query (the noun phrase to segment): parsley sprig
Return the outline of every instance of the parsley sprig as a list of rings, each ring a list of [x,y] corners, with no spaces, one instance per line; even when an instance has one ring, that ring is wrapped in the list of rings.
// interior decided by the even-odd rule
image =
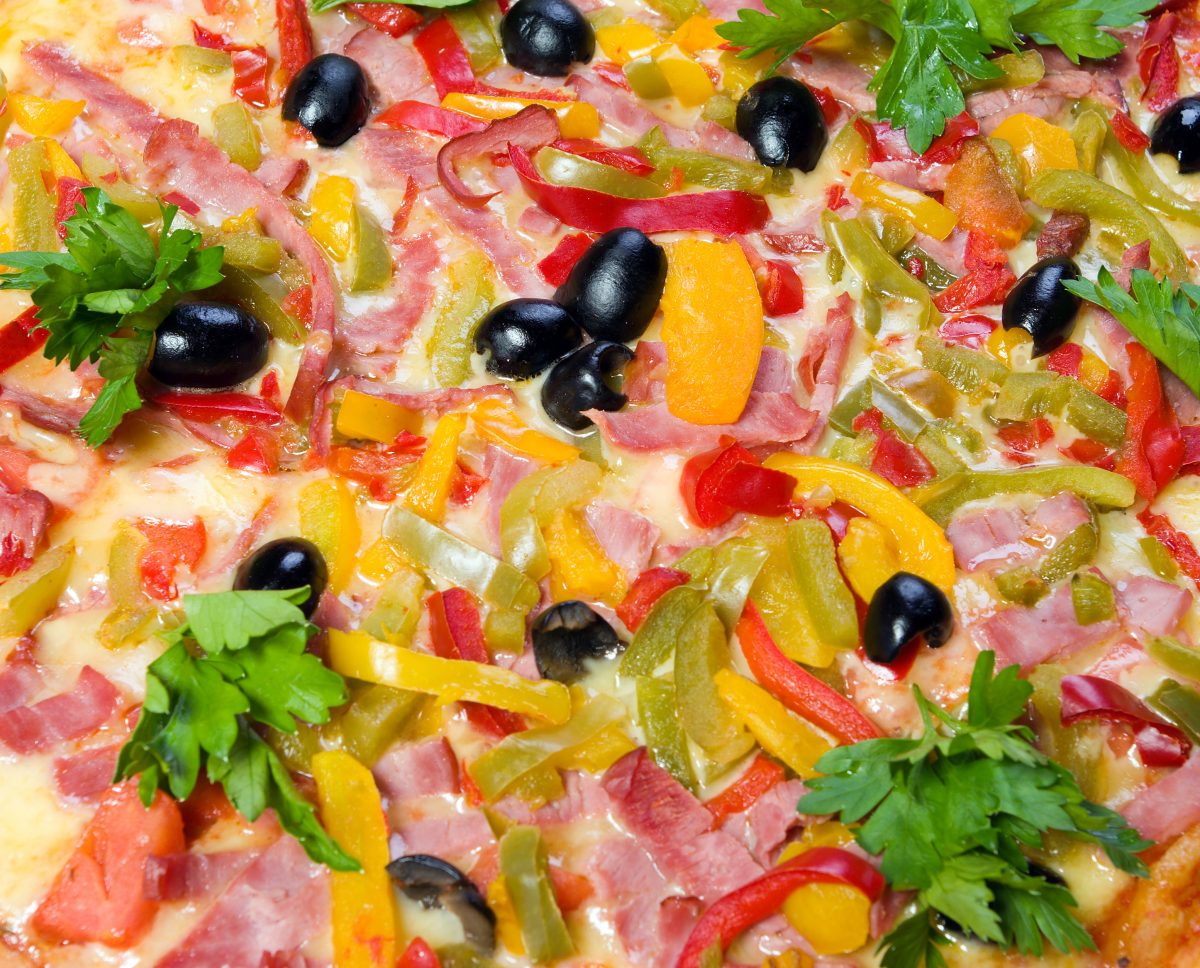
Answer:
[[[41,326],[49,332],[43,353],[57,364],[67,360],[73,370],[87,360],[96,364],[105,385],[79,424],[79,432],[93,448],[108,440],[125,414],[142,406],[135,379],[151,353],[154,330],[183,293],[211,288],[222,280],[223,248],[203,248],[200,232],[172,227],[178,208],[162,205],[162,226],[157,243],[138,219],[97,188],[84,188],[84,202],[66,222],[65,252],[0,252],[0,263],[18,271],[0,274],[0,289],[31,291]]]
[[[993,677],[995,653],[981,652],[970,683],[966,719],[955,719],[913,688],[926,729],[917,739],[874,739],[835,749],[824,755],[815,766],[824,775],[810,781],[797,809],[808,814],[839,814],[843,823],[863,823],[856,831],[857,842],[869,853],[880,855],[882,872],[895,889],[916,891],[917,911],[881,940],[884,968],[942,968],[946,964],[936,946],[946,941],[933,925],[931,913],[940,912],[977,937],[1041,957],[1045,940],[1061,951],[1095,948],[1094,941],[1070,911],[1076,902],[1067,888],[1047,880],[1030,867],[1022,848],[1041,849],[1043,834],[1052,830],[1102,846],[1114,866],[1142,877],[1148,872],[1136,854],[1150,846],[1116,813],[1085,799],[1071,773],[1036,750],[1030,729],[1014,721],[1023,714],[1033,689],[1012,665]]]
[[[1067,288],[1077,295],[1109,311],[1160,361],[1179,377],[1195,393],[1200,395],[1200,286],[1184,282],[1177,287],[1168,279],[1159,280],[1149,270],[1133,269],[1129,292],[1119,284],[1107,268],[1102,268],[1095,282],[1083,280],[1066,282]]]
[[[299,608],[309,589],[285,591],[236,591],[184,596],[185,623],[161,635],[170,647],[148,667],[143,710],[132,735],[120,752],[114,782],[139,774],[139,792],[147,805],[160,786],[181,801],[193,792],[202,766],[211,781],[221,784],[238,812],[253,822],[268,806],[275,810],[283,828],[298,840],[312,859],[344,872],[360,868],[322,828],[310,803],[297,791],[284,764],[253,728],[260,723],[289,734],[297,731],[296,719],[315,724],[329,721],[329,709],[347,701],[344,679],[304,650],[308,640],[316,631]]]
[[[718,33],[732,43],[745,48],[745,57],[771,50],[778,54],[776,65],[813,39],[837,25],[850,20],[861,20],[886,33],[894,45],[887,60],[874,76],[869,87],[877,94],[877,114],[896,128],[904,128],[911,148],[921,154],[944,129],[946,121],[965,110],[965,96],[955,71],[980,80],[997,78],[1003,72],[987,58],[998,50],[1019,50],[1022,36],[1059,49],[1076,64],[1081,57],[1106,58],[1120,52],[1123,43],[1101,28],[1128,26],[1156,5],[1154,0],[1116,0],[1111,4],[1093,0],[893,0],[764,0],[770,15],[750,8],[738,11],[739,20],[717,26]]]

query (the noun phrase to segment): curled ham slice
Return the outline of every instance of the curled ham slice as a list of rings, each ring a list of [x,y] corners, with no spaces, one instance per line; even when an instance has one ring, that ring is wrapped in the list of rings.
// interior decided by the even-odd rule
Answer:
[[[1016,663],[1027,670],[1055,656],[1072,653],[1103,640],[1117,631],[1117,622],[1109,620],[1083,626],[1076,620],[1070,586],[1065,583],[1032,608],[1016,606],[1000,610],[982,622],[978,628],[981,637],[997,654],[997,665],[1002,667]]]
[[[428,740],[397,745],[383,755],[372,770],[380,789],[389,799],[398,800],[444,794],[455,794],[459,791],[458,764],[445,738],[439,736]]]
[[[1120,809],[1123,816],[1143,837],[1158,842],[1172,839],[1200,821],[1200,754],[1193,754],[1186,764],[1138,794]]]
[[[41,701],[31,706],[18,706],[0,714],[0,739],[9,749],[21,754],[28,754],[48,747],[62,741],[86,735],[96,730],[108,720],[116,709],[120,694],[111,682],[90,666],[84,666],[73,689]]]
[[[798,367],[800,382],[809,393],[809,408],[817,414],[817,418],[807,437],[807,442],[815,446],[824,430],[829,413],[837,399],[854,334],[854,322],[851,314],[852,303],[848,295],[843,294],[828,311],[824,327],[809,332]]]
[[[437,157],[438,176],[444,188],[457,200],[468,207],[479,208],[498,193],[475,193],[463,182],[456,169],[456,163],[461,160],[475,158],[514,145],[528,151],[551,143],[559,136],[559,126],[556,116],[542,105],[530,105],[511,117],[494,121],[482,131],[470,133],[451,139],[439,151]]]

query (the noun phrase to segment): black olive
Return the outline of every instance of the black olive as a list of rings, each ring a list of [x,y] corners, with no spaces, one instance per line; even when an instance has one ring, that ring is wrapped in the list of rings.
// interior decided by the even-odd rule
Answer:
[[[486,366],[489,371],[505,378],[523,379],[535,376],[551,364],[580,345],[582,336],[579,326],[569,312],[554,301],[534,298],[517,298],[501,304],[489,312],[481,322],[475,338],[475,348],[478,353],[488,353]]]
[[[627,396],[609,387],[609,382],[633,357],[633,351],[622,343],[601,341],[587,344],[557,362],[546,377],[541,390],[541,401],[546,414],[559,425],[575,431],[583,431],[594,422],[582,413],[586,410],[618,411],[627,404]]]
[[[586,664],[589,659],[612,659],[624,650],[625,644],[620,641],[610,624],[586,604],[579,601],[564,601],[548,607],[534,621],[531,634],[535,660],[540,673],[544,678],[571,683],[587,672]]]
[[[1200,96],[1188,96],[1178,100],[1157,117],[1151,132],[1151,153],[1171,155],[1177,159],[1180,173],[1189,174],[1200,171]]]
[[[319,144],[325,147],[336,147],[346,142],[364,126],[369,116],[368,81],[360,65],[345,55],[329,53],[315,57],[298,72],[289,85],[283,99],[282,116],[285,120],[298,122],[311,133]]]
[[[475,884],[455,866],[435,856],[419,854],[411,854],[396,859],[387,864],[387,871],[408,897],[427,908],[442,907],[457,916],[462,924],[465,937],[478,949],[487,954],[494,952],[496,917]]]
[[[1053,256],[1038,261],[1023,274],[1007,295],[1002,308],[1002,324],[1005,329],[1021,328],[1027,331],[1033,340],[1034,357],[1045,355],[1064,343],[1071,334],[1081,302],[1080,297],[1069,291],[1062,283],[1067,280],[1078,280],[1080,275],[1079,267],[1067,256]]]
[[[899,572],[886,581],[873,595],[867,611],[863,632],[864,650],[870,661],[889,665],[896,660],[904,646],[919,635],[923,635],[926,644],[932,648],[940,647],[948,640],[953,627],[953,616],[950,602],[942,591],[930,582],[911,573]]]
[[[235,576],[234,588],[238,590],[285,590],[308,586],[309,594],[300,606],[306,617],[311,617],[327,584],[327,566],[322,554],[314,544],[304,538],[280,538],[264,544],[247,557],[240,565]]]
[[[148,369],[153,377],[167,386],[211,389],[231,387],[248,380],[266,364],[270,332],[261,321],[239,307],[227,303],[197,301],[177,304],[167,315],[155,332],[154,346]]]
[[[500,34],[505,57],[510,65],[532,74],[542,76],[566,76],[572,63],[587,63],[592,59],[595,48],[595,38],[592,26],[577,8],[567,0],[518,0],[501,19]]]
[[[761,163],[773,167],[787,167],[809,172],[815,168],[828,141],[828,130],[818,102],[808,87],[796,80],[782,76],[773,76],[754,84],[739,101],[736,111],[736,129],[738,134],[751,145]]]
[[[632,228],[618,228],[605,233],[590,246],[573,268],[567,280],[556,292],[555,299],[568,309],[584,330],[595,339],[623,343],[639,339],[648,327],[662,297],[667,271],[667,258],[663,248],[650,240],[642,231]]]

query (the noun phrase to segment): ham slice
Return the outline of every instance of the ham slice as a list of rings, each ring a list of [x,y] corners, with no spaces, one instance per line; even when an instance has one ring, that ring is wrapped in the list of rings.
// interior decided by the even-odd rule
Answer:
[[[431,86],[430,76],[423,60],[412,46],[371,27],[367,27],[355,34],[345,46],[344,53],[363,68],[384,105],[388,105],[424,92]]]
[[[487,512],[488,532],[496,549],[500,548],[500,515],[503,503],[511,491],[522,479],[540,468],[538,462],[514,454],[503,448],[489,444],[485,456],[484,475],[487,479],[486,497],[489,502]]]
[[[1200,821],[1200,754],[1194,754],[1183,766],[1140,793],[1119,810],[1126,819],[1143,837],[1158,842],[1172,839]]]
[[[766,792],[744,812],[728,817],[720,828],[745,844],[757,862],[766,867],[774,862],[776,854],[785,842],[792,830],[803,825],[804,821],[796,809],[797,802],[806,791],[803,782],[797,779],[778,784]]]
[[[17,706],[0,715],[0,739],[9,749],[21,754],[28,754],[51,746],[63,741],[88,735],[105,723],[115,712],[120,695],[116,687],[92,667],[84,666],[73,689],[29,706]]]
[[[1165,636],[1173,634],[1192,605],[1193,597],[1187,590],[1175,584],[1147,576],[1135,576],[1117,584],[1117,596],[1119,612],[1125,625],[1142,631],[1151,636]]]
[[[393,296],[391,303],[353,315],[344,315],[337,333],[338,347],[354,354],[366,356],[380,352],[397,353],[401,351],[432,301],[433,283],[441,266],[441,254],[432,235],[423,235],[399,240],[393,246],[395,273],[392,284]]]
[[[585,517],[606,555],[617,564],[632,578],[641,573],[648,565],[661,533],[660,529],[644,516],[606,501],[594,501],[585,508]]]
[[[463,206],[440,186],[429,190],[424,197],[440,216],[455,230],[477,245],[492,261],[502,280],[513,292],[525,297],[540,297],[548,294],[550,288],[537,270],[539,255],[507,226],[502,217],[487,207],[472,209]]]
[[[404,176],[411,177],[420,189],[428,189],[438,184],[436,161],[439,142],[430,136],[420,132],[407,129],[394,130],[369,128],[364,130],[357,136],[363,156],[377,183],[384,184],[391,180],[395,181],[398,188],[404,184]]]
[[[844,293],[828,311],[824,328],[809,332],[798,366],[800,381],[809,394],[809,407],[817,415],[813,426],[807,435],[806,441],[815,447],[824,431],[829,413],[832,409],[840,389],[854,331],[854,322],[851,314],[852,302]]]
[[[1070,586],[1065,583],[1032,608],[1016,606],[1000,610],[982,622],[977,628],[987,647],[996,650],[998,668],[1016,663],[1027,670],[1056,656],[1070,654],[1104,640],[1118,630],[1117,622],[1110,620],[1084,626],[1076,621]]]
[[[453,863],[461,869],[468,869],[483,850],[495,843],[495,838],[486,818],[481,811],[476,810],[466,813],[449,812],[435,816],[427,816],[405,822],[397,819],[393,810],[393,822],[392,849],[393,855],[414,853],[435,855]]]
[[[264,159],[253,174],[269,191],[277,195],[283,195],[294,189],[306,177],[309,170],[309,164],[302,160],[280,155],[273,155]]]
[[[0,576],[10,576],[29,567],[42,545],[53,509],[51,502],[46,496],[36,490],[24,489],[18,492],[11,492],[0,487]]]
[[[98,797],[110,788],[115,771],[118,755],[122,744],[118,743],[90,749],[65,757],[56,758],[53,765],[55,786],[60,798],[76,800],[88,800]]]
[[[43,679],[37,665],[30,659],[20,654],[15,653],[9,659],[0,673],[0,714],[6,713],[10,710],[24,706],[27,702],[42,687]]]
[[[946,536],[953,547],[958,568],[968,572],[980,571],[991,572],[1004,570],[1035,553],[1035,547],[1024,541],[1027,525],[1025,515],[1017,508],[994,507],[957,516],[946,529]]]
[[[508,796],[496,803],[494,809],[516,823],[536,825],[542,827],[576,824],[591,818],[606,815],[612,804],[612,800],[599,781],[590,774],[577,771],[563,771],[564,794],[536,809],[531,809],[527,803],[516,796]]]
[[[380,758],[372,770],[381,792],[390,799],[401,800],[424,796],[444,794],[456,794],[459,790],[458,764],[445,738],[441,736],[427,740],[394,746]]]
[[[260,855],[256,850],[230,850],[207,853],[182,852],[148,858],[145,870],[144,897],[156,901],[189,900],[214,896],[223,890]]]

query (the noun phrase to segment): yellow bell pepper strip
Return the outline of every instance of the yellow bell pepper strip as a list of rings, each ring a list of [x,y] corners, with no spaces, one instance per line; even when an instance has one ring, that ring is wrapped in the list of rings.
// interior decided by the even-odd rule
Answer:
[[[557,467],[543,469],[525,478],[514,487],[501,507],[500,522],[502,552],[504,560],[538,581],[550,573],[552,562],[543,531],[558,510],[579,505],[591,497],[599,486],[602,473],[597,465],[585,460],[579,460]]]
[[[311,219],[310,224],[310,233],[334,261],[343,261],[349,256],[353,242],[355,211],[355,183],[348,178],[321,173],[318,177],[310,198]]]
[[[526,954],[519,924],[509,896],[504,877],[495,877],[488,888],[486,898],[488,904],[496,918],[496,938],[502,948],[515,955],[520,956]]]
[[[870,517],[853,518],[848,524],[845,536],[838,545],[838,556],[842,570],[854,591],[861,600],[869,602],[881,585],[902,569],[892,535]]]
[[[743,723],[765,751],[785,764],[801,778],[816,776],[815,762],[834,746],[830,741],[802,720],[792,715],[785,706],[759,685],[727,669],[716,671],[714,681],[719,696]]]
[[[596,774],[604,772],[618,760],[639,746],[627,734],[620,723],[614,723],[603,728],[593,739],[586,742],[577,748],[565,751],[554,758],[554,765],[561,770],[575,770]]]
[[[829,487],[837,498],[861,511],[892,534],[904,569],[926,579],[946,591],[952,587],[955,575],[953,550],[941,527],[897,488],[877,475],[863,468],[824,458],[779,453],[766,458],[763,466],[782,471],[797,479],[797,495],[809,494],[822,487]]]
[[[667,278],[661,304],[663,319],[661,331],[667,354],[666,401],[672,415],[696,424],[716,425],[736,423],[745,407],[758,367],[765,334],[762,304],[756,279],[741,247],[735,242],[718,242],[689,238],[669,245]]]
[[[721,19],[699,15],[694,15],[682,23],[670,37],[670,41],[688,54],[693,54],[699,51],[723,49],[727,42],[716,32],[715,27],[721,23]]]
[[[382,226],[363,205],[355,205],[353,214],[352,229],[354,268],[349,289],[353,293],[373,292],[384,289],[391,277],[394,266]]]
[[[674,682],[676,703],[684,732],[715,762],[722,765],[731,763],[746,754],[753,744],[752,738],[742,727],[738,717],[720,701],[713,675],[729,666],[730,654],[725,627],[709,602],[703,602],[686,620],[677,637],[674,662]]]
[[[581,598],[599,600],[614,607],[622,601],[626,590],[624,575],[620,567],[607,557],[589,526],[578,512],[567,508],[561,508],[553,513],[544,530],[544,536],[550,561],[550,576],[551,596],[555,602]]]
[[[402,431],[418,435],[422,427],[422,414],[409,410],[383,398],[349,388],[342,397],[337,413],[335,428],[342,436],[353,439],[364,439],[384,443],[392,443]]]
[[[27,133],[36,137],[42,136],[57,135],[67,130],[86,106],[86,102],[81,100],[53,100],[27,94],[9,93],[7,103],[15,120]]]
[[[864,203],[905,219],[919,230],[941,241],[949,236],[958,221],[954,212],[918,190],[883,179],[866,171],[859,171],[851,182],[850,191]]]
[[[467,660],[446,659],[381,642],[361,632],[329,631],[329,665],[344,676],[438,696],[445,703],[462,701],[479,703],[560,724],[570,718],[571,700],[567,686],[552,680],[529,680],[512,671]]]
[[[12,148],[8,155],[8,167],[12,185],[13,242],[18,251],[56,252],[60,247],[55,220],[55,202],[47,188],[45,176],[51,173],[44,142],[36,139]]]
[[[493,120],[511,117],[530,105],[541,105],[554,112],[558,119],[562,138],[595,138],[599,135],[600,123],[599,113],[594,105],[581,101],[555,101],[507,96],[497,96],[456,92],[451,92],[442,97],[441,106],[483,120]]]
[[[630,20],[621,24],[600,27],[595,30],[595,40],[608,59],[619,65],[623,65],[634,59],[647,53],[662,42],[659,36],[649,25]]]
[[[473,407],[470,414],[476,434],[484,440],[498,445],[516,454],[555,464],[563,463],[579,458],[579,449],[529,427],[509,405],[497,399],[483,399]]]
[[[1008,117],[993,131],[992,137],[1010,143],[1026,169],[1026,180],[1034,178],[1043,171],[1058,169],[1079,170],[1079,163],[1075,144],[1068,130],[1026,113],[1018,113]]]
[[[671,681],[639,675],[636,679],[637,718],[645,737],[647,749],[655,762],[693,793],[698,793],[698,785],[691,761],[677,706],[675,685]]]
[[[249,171],[256,171],[262,161],[262,150],[258,131],[247,107],[240,100],[216,106],[212,114],[215,142],[229,157],[233,162]]]
[[[519,924],[527,957],[535,964],[547,964],[574,954],[575,948],[558,906],[549,876],[547,858],[540,831],[537,827],[520,825],[511,828],[499,840],[499,870]]]
[[[29,568],[5,580],[0,586],[0,636],[14,637],[28,634],[58,603],[75,557],[75,546],[72,541],[42,552]]]
[[[334,961],[335,968],[394,968],[397,928],[391,881],[385,867],[389,861],[388,830],[379,793],[370,770],[343,750],[317,752],[312,758],[312,773],[316,786],[322,824],[344,849],[359,861],[361,871],[332,871],[330,875]]]
[[[419,461],[415,477],[406,494],[406,505],[427,519],[436,522],[442,519],[456,470],[459,442],[466,425],[466,413],[456,412],[446,414],[440,418]]]
[[[355,570],[361,534],[354,497],[346,483],[340,479],[329,478],[310,483],[301,490],[298,501],[301,534],[316,545],[325,559],[328,568],[330,589],[336,594],[345,588]]]
[[[722,52],[718,60],[721,77],[721,89],[733,98],[738,99],[752,86],[760,80],[770,71],[774,58],[773,52],[768,51],[750,58],[743,58],[737,51],[727,50]],[[842,130],[853,130],[853,125],[845,125]]]
[[[109,552],[108,569],[108,591],[113,607],[102,621],[97,631],[97,636],[105,647],[111,649],[124,645],[145,632],[157,613],[143,589],[140,562],[149,542],[146,536],[128,521],[121,521],[117,524]]]
[[[841,651],[855,648],[859,639],[858,619],[853,597],[838,569],[836,552],[831,531],[822,521],[806,518],[792,522],[787,526],[789,551],[794,575],[801,589],[805,604],[822,640],[832,648]]]
[[[659,46],[652,51],[651,56],[665,78],[672,94],[686,107],[694,107],[702,104],[716,93],[716,88],[712,80],[702,66],[677,46],[672,43]]]

